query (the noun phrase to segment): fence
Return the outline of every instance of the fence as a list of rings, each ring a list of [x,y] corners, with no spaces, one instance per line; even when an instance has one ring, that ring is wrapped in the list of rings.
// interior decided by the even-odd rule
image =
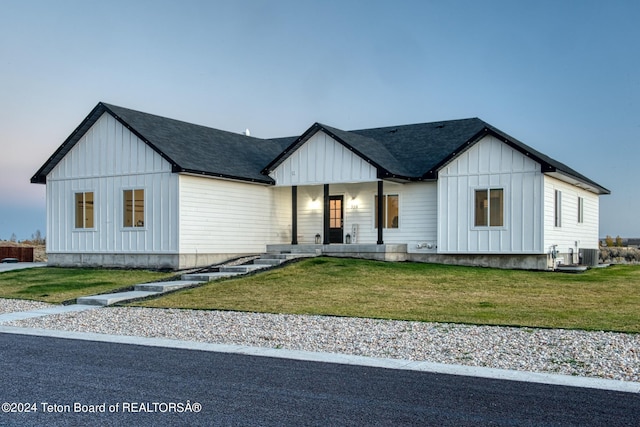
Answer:
[[[34,247],[0,247],[0,260],[7,258],[17,258],[21,262],[34,262]]]

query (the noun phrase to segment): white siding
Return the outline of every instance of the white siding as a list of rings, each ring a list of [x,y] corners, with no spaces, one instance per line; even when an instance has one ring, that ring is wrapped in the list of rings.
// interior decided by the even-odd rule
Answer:
[[[377,173],[374,167],[323,132],[319,131],[294,152],[270,174],[279,186],[306,185],[340,183],[372,182],[376,180]]]
[[[384,194],[397,194],[399,198],[399,227],[395,229],[383,229],[383,239],[385,243],[396,243],[400,244],[412,241],[435,241],[437,229],[436,183],[427,183],[399,184],[384,182]],[[344,199],[344,234],[352,233],[354,224],[357,228],[356,243],[377,243],[377,230],[375,226],[375,218],[374,205],[377,192],[377,182],[356,184],[330,184],[330,195],[342,195]],[[298,188],[298,239],[300,244],[314,242],[316,233],[323,234],[323,198],[324,190],[322,185],[316,186],[306,186]]]
[[[543,253],[543,180],[539,164],[495,138],[489,135],[461,154],[440,170],[438,181],[438,214],[439,220],[438,253]],[[504,225],[500,227],[474,227],[474,195],[475,189],[504,188]]]
[[[52,253],[143,253],[175,253],[178,247],[177,177],[171,173],[171,166],[147,145],[109,115],[105,113],[87,132],[51,172],[47,177],[47,250]],[[123,189],[145,189],[145,227],[129,229],[123,228]],[[75,192],[94,192],[94,229],[75,229],[75,217],[74,196]]]
[[[562,253],[568,253],[568,248],[579,249],[598,249],[599,217],[599,196],[595,194],[549,176],[544,176],[544,216],[545,232],[544,241],[545,249],[548,251],[552,245],[557,245],[557,249]],[[562,191],[561,227],[555,227],[554,216],[556,190]],[[582,197],[584,201],[584,208],[583,223],[578,223],[578,197]]]
[[[265,252],[267,243],[288,243],[291,239],[291,188],[276,188],[260,185],[185,175],[180,175],[179,183],[180,189],[180,253],[232,254]]]

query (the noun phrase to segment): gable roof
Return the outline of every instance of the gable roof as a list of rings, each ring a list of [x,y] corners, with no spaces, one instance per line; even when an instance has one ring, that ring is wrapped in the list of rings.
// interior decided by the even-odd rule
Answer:
[[[206,127],[119,107],[100,102],[30,180],[34,183],[46,183],[46,177],[87,131],[104,113],[108,113],[147,144],[172,165],[174,171],[268,184],[275,184],[268,174],[319,131],[323,132],[374,166],[380,179],[403,181],[435,180],[439,170],[456,157],[487,135],[492,135],[541,165],[541,172],[572,183],[599,194],[610,194],[610,191],[564,164],[541,153],[483,121],[476,118],[346,131],[316,122],[299,137],[262,139]]]
[[[275,183],[271,178],[260,173],[265,164],[275,157],[291,142],[291,138],[261,139],[184,122],[111,105],[100,102],[31,179],[32,183],[46,183],[46,176],[78,142],[86,132],[104,113],[108,113],[147,144],[172,165],[172,172],[182,172],[269,184]]]
[[[271,172],[316,133],[322,131],[344,146],[369,162],[378,169],[378,178],[403,181],[435,180],[439,170],[456,157],[482,139],[485,135],[492,135],[541,165],[541,171],[599,194],[610,194],[610,191],[564,164],[553,159],[501,131],[478,118],[465,119],[347,131],[344,131],[321,124],[316,123],[290,145],[262,171],[266,174]]]

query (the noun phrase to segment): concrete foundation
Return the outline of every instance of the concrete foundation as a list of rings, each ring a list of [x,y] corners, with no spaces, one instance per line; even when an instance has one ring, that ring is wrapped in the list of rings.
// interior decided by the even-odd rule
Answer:
[[[552,267],[551,257],[545,254],[515,254],[511,255],[465,254],[407,253],[407,244],[334,244],[326,245],[305,244],[299,245],[276,244],[265,247],[268,253],[314,254],[336,257],[345,257],[397,262],[407,261],[470,266],[476,266],[509,269],[548,270]],[[177,270],[214,265],[236,258],[256,254],[92,254],[48,253],[48,265],[66,267],[104,267],[127,268],[165,269]]]
[[[381,245],[371,244],[331,244],[327,245],[319,244],[309,244],[295,245],[277,244],[275,245],[267,245],[267,252],[298,253],[312,253],[335,257],[344,257],[368,259],[384,261],[407,261],[407,244],[385,244]]]
[[[137,253],[133,254],[121,254],[89,253],[85,254],[67,253],[48,253],[48,265],[59,267],[88,267],[158,269],[178,270],[199,267],[204,267],[220,263],[242,256],[255,255],[253,254],[141,254]]]
[[[547,255],[543,254],[539,255],[521,255],[517,254],[509,255],[461,254],[452,255],[442,254],[415,254],[408,254],[407,261],[455,265],[484,267],[506,269],[543,270],[548,270]]]

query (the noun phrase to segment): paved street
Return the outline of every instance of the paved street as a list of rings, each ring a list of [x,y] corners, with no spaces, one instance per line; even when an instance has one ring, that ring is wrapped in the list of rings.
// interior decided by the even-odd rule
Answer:
[[[34,413],[0,413],[0,425],[319,425],[581,425],[638,425],[640,421],[640,398],[638,394],[428,373],[198,351],[6,334],[0,334],[1,401],[6,409],[25,410],[25,403],[38,410]]]

